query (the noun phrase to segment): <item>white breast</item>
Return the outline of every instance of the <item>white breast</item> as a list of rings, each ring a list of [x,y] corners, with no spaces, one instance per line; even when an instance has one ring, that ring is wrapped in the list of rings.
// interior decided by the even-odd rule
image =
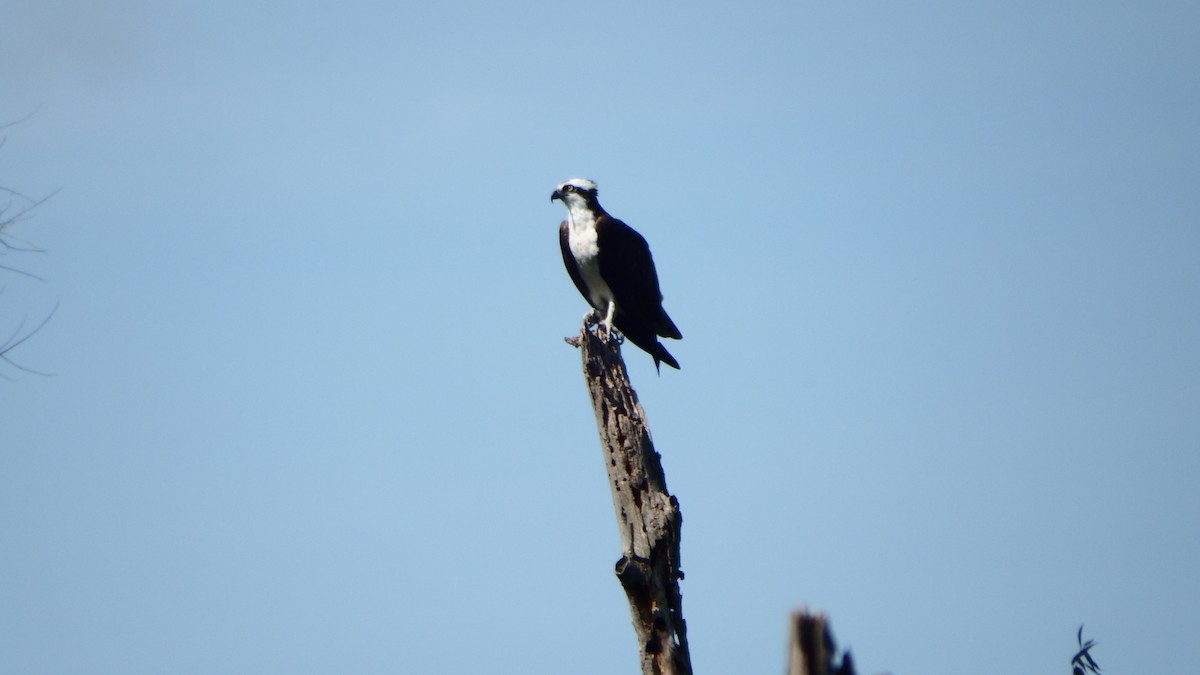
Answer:
[[[569,215],[568,240],[571,252],[578,265],[588,292],[588,299],[591,305],[603,314],[607,312],[609,303],[614,300],[611,290],[600,274],[598,255],[599,251],[594,216],[586,209],[571,209]]]

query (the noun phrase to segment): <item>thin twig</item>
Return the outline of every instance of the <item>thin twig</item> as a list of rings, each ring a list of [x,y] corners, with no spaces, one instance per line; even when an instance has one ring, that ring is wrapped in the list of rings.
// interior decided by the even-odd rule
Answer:
[[[42,329],[50,320],[58,310],[59,305],[56,301],[55,306],[47,316],[34,328],[22,336],[21,334],[26,322],[24,318],[9,337],[0,347],[0,359],[12,366],[27,373],[45,376],[53,376],[53,374],[35,370],[14,361],[9,355],[14,350]]]

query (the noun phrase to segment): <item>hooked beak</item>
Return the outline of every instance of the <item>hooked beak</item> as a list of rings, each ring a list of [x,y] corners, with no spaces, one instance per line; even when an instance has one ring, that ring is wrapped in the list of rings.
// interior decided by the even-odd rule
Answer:
[[[551,196],[551,201],[558,200],[563,200],[563,194],[559,190],[555,190]]]

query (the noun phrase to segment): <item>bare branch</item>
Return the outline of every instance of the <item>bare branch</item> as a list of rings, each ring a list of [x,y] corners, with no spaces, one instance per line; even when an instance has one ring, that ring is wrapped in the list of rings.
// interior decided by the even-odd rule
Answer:
[[[0,252],[0,256],[10,252],[31,253],[44,253],[45,251],[13,233],[11,229],[16,224],[31,217],[31,212],[56,194],[58,190],[38,200],[11,188],[0,186]],[[0,360],[18,370],[28,373],[42,375],[52,375],[28,367],[16,361],[12,356],[13,352],[33,336],[42,330],[57,311],[58,303],[33,329],[27,329],[28,315],[22,317],[17,326],[0,345]],[[44,282],[43,277],[9,265],[0,265],[0,270]],[[23,122],[33,115],[36,111],[16,121],[0,124],[0,131]],[[7,136],[0,135],[0,149],[7,140]],[[11,379],[4,374],[0,374],[3,379]]]
[[[45,197],[38,199],[33,199],[8,188],[0,187],[0,191],[21,200],[26,203],[13,215],[5,217],[7,213],[13,206],[12,200],[0,207],[0,244],[5,249],[26,252],[44,253],[44,250],[17,236],[8,231],[11,226],[17,223],[30,218],[31,212],[57,194],[60,190],[55,190]],[[23,246],[13,245],[10,240],[20,242]]]
[[[38,325],[22,335],[27,317],[22,319],[18,326],[4,343],[0,345],[0,359],[12,366],[27,373],[47,376],[51,376],[54,374],[35,370],[22,365],[14,360],[8,355],[14,350],[38,332],[47,324],[57,311],[58,302],[51,311]]]
[[[0,131],[10,127],[15,126],[24,122],[35,116],[40,109],[36,108],[35,109],[19,119],[6,123],[0,124]],[[1,138],[0,142],[2,142]]]

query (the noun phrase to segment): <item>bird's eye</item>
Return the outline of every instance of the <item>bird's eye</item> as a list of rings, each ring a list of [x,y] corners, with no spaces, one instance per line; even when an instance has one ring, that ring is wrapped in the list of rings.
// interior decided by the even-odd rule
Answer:
[[[564,186],[563,191],[567,193],[571,193],[575,191],[575,187],[572,185],[568,185]]]

